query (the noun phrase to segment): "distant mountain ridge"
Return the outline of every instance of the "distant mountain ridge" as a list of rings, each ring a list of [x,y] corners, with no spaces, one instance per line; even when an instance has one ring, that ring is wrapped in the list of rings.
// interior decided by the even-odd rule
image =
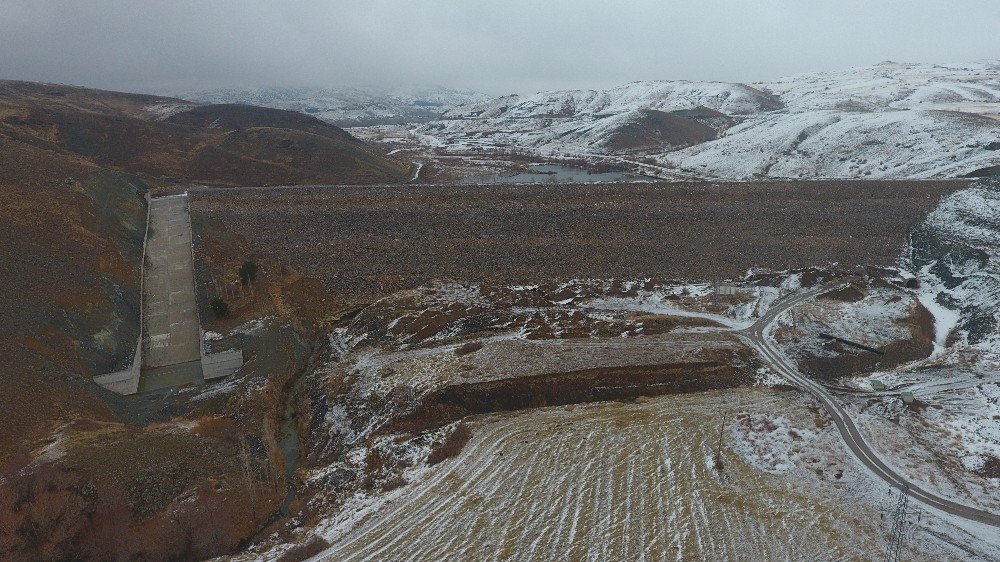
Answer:
[[[829,177],[914,178],[980,175],[995,172],[1000,161],[1000,62],[987,61],[960,65],[909,64],[889,62],[841,71],[804,74],[773,81],[747,84],[715,82],[667,81],[634,82],[611,89],[543,92],[526,96],[508,96],[451,109],[439,120],[421,126],[414,131],[425,144],[460,151],[527,151],[538,155],[577,157],[615,155],[637,157],[699,177],[732,179]],[[713,129],[712,135],[699,126]]]
[[[172,98],[96,90],[70,86],[0,80],[0,137],[59,153],[81,156],[98,166],[134,174],[180,181],[224,185],[266,185],[300,183],[379,183],[403,181],[409,177],[408,165],[388,158],[340,128],[310,116],[296,112],[256,106],[224,104],[203,105]]]
[[[455,106],[486,101],[489,96],[470,90],[455,89],[439,86],[424,86],[420,87],[404,87],[387,90],[372,88],[296,88],[274,87],[248,88],[227,88],[198,91],[176,92],[174,96],[199,103],[233,103],[254,105],[302,112],[342,127],[425,122],[439,118],[443,112]]]

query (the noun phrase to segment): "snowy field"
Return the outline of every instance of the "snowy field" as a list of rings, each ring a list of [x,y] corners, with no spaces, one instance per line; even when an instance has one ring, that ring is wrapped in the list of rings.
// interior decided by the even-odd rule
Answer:
[[[926,178],[958,176],[1000,164],[1000,63],[988,62],[948,65],[886,63],[843,71],[803,74],[765,83],[744,84],[713,82],[661,81],[634,82],[612,89],[541,92],[525,96],[511,96],[451,109],[441,119],[415,128],[415,135],[426,145],[460,152],[519,151],[552,158],[584,157],[600,160],[611,155],[632,155],[680,173],[707,178],[740,179],[769,178]],[[662,148],[633,151],[617,149],[614,140],[641,129],[649,109],[690,118],[715,130],[719,138],[688,147],[675,145],[668,139],[678,131],[665,130]]]
[[[474,437],[461,455],[434,468],[413,470],[411,483],[382,500],[358,501],[351,512],[320,525],[315,531],[334,545],[322,557],[327,560],[710,560],[869,559],[881,557],[889,522],[880,518],[896,498],[849,459],[836,434],[806,397],[797,393],[752,389],[691,396],[660,397],[640,404],[601,403],[572,409],[552,408],[502,416],[483,417],[473,422]],[[918,524],[914,513],[903,555],[908,560],[989,560],[1000,556],[1000,537],[924,511]],[[714,468],[713,451],[724,411],[729,413],[721,474]]]
[[[636,383],[645,364],[702,359],[742,347],[734,338],[787,294],[840,279],[819,298],[798,305],[779,319],[782,346],[789,355],[818,369],[810,374],[842,402],[876,453],[911,482],[954,501],[989,510],[1000,509],[1000,323],[998,250],[1000,246],[1000,185],[985,179],[946,196],[900,246],[897,267],[810,267],[787,271],[752,270],[731,285],[737,294],[716,300],[712,284],[644,279],[576,279],[517,284],[438,281],[390,295],[365,308],[330,337],[328,363],[316,371],[318,388],[336,388],[314,412],[311,453],[318,461],[304,468],[303,479],[313,491],[302,525],[291,528],[269,557],[293,544],[322,539],[327,560],[722,560],[881,559],[898,495],[850,456],[833,424],[817,403],[747,356],[737,355],[748,374],[736,389],[708,385],[680,395],[618,395],[619,402],[597,402],[584,377],[542,390],[510,381],[595,367],[623,367],[615,384]],[[1000,533],[911,502],[902,560],[1000,560]],[[865,354],[815,337],[820,330],[890,351],[871,363],[849,360]],[[440,464],[429,459],[462,423],[471,428],[471,441]],[[561,392],[568,397],[579,386],[590,392],[550,407],[509,398]],[[493,400],[480,410],[440,396]],[[839,362],[842,370],[820,377],[818,368]],[[721,435],[721,470],[716,466],[715,449]],[[903,391],[912,393],[916,402],[904,406]],[[436,394],[456,387],[469,394]],[[440,410],[442,403],[466,409]]]

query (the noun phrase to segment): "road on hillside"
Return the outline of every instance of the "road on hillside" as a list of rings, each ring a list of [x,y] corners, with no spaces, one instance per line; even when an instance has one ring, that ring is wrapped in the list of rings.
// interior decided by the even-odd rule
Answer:
[[[867,442],[846,410],[824,387],[800,373],[792,361],[785,356],[767,336],[770,327],[783,313],[813,298],[832,286],[821,286],[816,288],[791,294],[773,304],[767,313],[741,333],[774,370],[800,389],[810,392],[820,401],[833,420],[850,452],[874,474],[899,490],[905,490],[910,497],[926,505],[955,516],[1000,528],[1000,515],[958,503],[928,492],[899,473],[882,461]]]

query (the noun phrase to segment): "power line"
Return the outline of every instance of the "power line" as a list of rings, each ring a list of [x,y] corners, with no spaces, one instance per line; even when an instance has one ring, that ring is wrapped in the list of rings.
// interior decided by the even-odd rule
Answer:
[[[899,562],[903,542],[906,534],[906,528],[909,522],[907,517],[911,514],[908,511],[908,493],[909,485],[904,485],[901,491],[894,510],[891,530],[886,545],[886,553],[885,558],[886,562]],[[916,511],[918,523],[920,518],[920,510]]]

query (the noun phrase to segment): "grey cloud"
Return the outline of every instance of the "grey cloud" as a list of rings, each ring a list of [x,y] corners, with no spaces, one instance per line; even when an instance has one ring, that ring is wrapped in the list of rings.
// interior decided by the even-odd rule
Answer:
[[[72,83],[96,87],[147,91],[256,85],[318,86],[436,84],[474,88],[498,94],[570,87],[602,87],[639,79],[765,80],[792,73],[865,65],[884,60],[951,62],[1000,57],[1000,3],[988,0],[914,1],[708,0],[611,2],[587,0],[527,1],[344,1],[182,0],[159,2],[107,0],[4,0],[0,15],[0,77]]]

